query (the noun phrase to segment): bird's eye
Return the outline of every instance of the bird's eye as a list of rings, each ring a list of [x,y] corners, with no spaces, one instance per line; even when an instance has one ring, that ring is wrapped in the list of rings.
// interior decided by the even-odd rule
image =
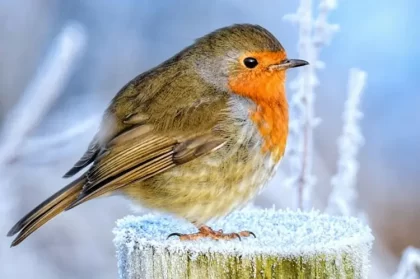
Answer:
[[[253,68],[257,66],[258,65],[258,61],[254,58],[252,57],[249,57],[245,58],[243,62],[244,62],[244,65],[248,68]]]

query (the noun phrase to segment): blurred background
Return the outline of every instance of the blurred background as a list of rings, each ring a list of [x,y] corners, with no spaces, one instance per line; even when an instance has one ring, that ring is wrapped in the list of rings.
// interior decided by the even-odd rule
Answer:
[[[17,248],[9,249],[11,239],[5,236],[9,228],[24,214],[68,182],[61,177],[81,156],[95,132],[103,111],[117,91],[131,78],[166,59],[201,36],[217,28],[236,23],[253,23],[262,25],[273,33],[288,51],[289,57],[297,58],[298,27],[282,19],[284,15],[295,12],[300,1],[270,0],[257,1],[245,0],[189,1],[176,0],[70,1],[40,0],[2,0],[0,4],[0,121],[3,127],[0,147],[0,278],[117,278],[117,271],[112,230],[117,219],[133,212],[129,204],[121,196],[94,200],[61,215],[36,232]],[[313,199],[315,208],[324,210],[331,188],[330,177],[335,174],[338,155],[336,143],[342,128],[341,116],[347,95],[348,70],[356,66],[367,72],[368,78],[361,105],[364,116],[360,124],[366,141],[359,154],[360,168],[357,183],[360,210],[365,212],[376,239],[374,249],[371,278],[390,278],[396,271],[402,251],[408,246],[420,247],[420,173],[417,161],[420,154],[418,122],[420,118],[420,78],[420,41],[418,11],[420,4],[417,0],[381,1],[342,0],[330,15],[329,21],[340,25],[340,30],[333,38],[330,45],[323,48],[320,57],[326,64],[326,68],[317,72],[320,84],[316,89],[315,114],[323,120],[314,132],[314,174],[317,178]],[[256,202],[258,206],[289,207],[281,187],[283,178],[279,174]],[[57,48],[65,50],[65,54],[55,53]],[[290,78],[296,75],[297,71],[290,71]]]

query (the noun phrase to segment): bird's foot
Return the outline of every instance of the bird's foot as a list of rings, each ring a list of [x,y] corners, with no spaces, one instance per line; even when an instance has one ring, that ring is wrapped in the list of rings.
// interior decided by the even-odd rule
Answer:
[[[196,240],[204,238],[210,238],[216,240],[221,240],[219,239],[228,240],[237,239],[241,240],[241,237],[248,237],[252,235],[255,239],[256,238],[255,234],[253,232],[249,231],[242,231],[238,233],[224,233],[223,230],[218,230],[216,231],[211,228],[207,226],[200,226],[199,228],[199,232],[190,234],[186,234],[174,233],[170,234],[167,238],[169,238],[173,236],[178,236],[180,240],[184,241],[185,240]]]

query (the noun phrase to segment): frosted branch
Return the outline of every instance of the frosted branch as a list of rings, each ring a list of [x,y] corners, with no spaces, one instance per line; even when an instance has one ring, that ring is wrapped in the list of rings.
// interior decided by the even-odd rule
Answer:
[[[311,190],[316,181],[312,173],[313,153],[313,129],[320,123],[320,119],[316,117],[314,112],[315,90],[319,83],[315,70],[324,68],[324,63],[318,59],[322,46],[329,43],[334,32],[338,31],[338,25],[328,24],[327,17],[331,10],[336,9],[336,1],[330,0],[321,0],[319,3],[319,11],[318,16],[314,19],[312,12],[312,0],[301,0],[296,14],[285,15],[285,19],[290,21],[299,25],[299,32],[298,53],[299,57],[308,61],[311,64],[302,68],[299,73],[296,79],[292,81],[290,88],[294,91],[290,103],[290,113],[291,117],[289,129],[288,147],[286,151],[290,166],[290,175],[285,184],[298,188],[298,206],[301,208],[307,208],[310,203]]]
[[[0,222],[0,231],[4,232],[11,223],[7,218],[14,218],[15,204],[17,199],[12,186],[13,178],[17,171],[16,168],[12,168],[9,164],[17,155],[21,146],[30,133],[39,123],[63,91],[68,81],[77,60],[83,51],[86,40],[85,30],[78,23],[68,23],[55,39],[42,65],[16,105],[7,115],[2,129],[0,145],[0,176],[2,177],[1,184],[0,207],[0,216],[2,216],[2,222]],[[30,267],[36,263],[31,252],[23,253],[24,257],[15,261],[24,262],[25,266]],[[0,242],[0,254],[6,255],[8,253],[9,245],[4,245],[8,242]],[[3,269],[3,274],[8,274],[7,265]],[[11,264],[10,268],[17,268]]]
[[[37,71],[36,75],[23,94],[18,104],[12,110],[7,117],[3,128],[2,139],[2,143],[0,149],[0,166],[12,159],[24,139],[31,131],[38,124],[61,93],[69,78],[76,60],[81,53],[86,40],[83,28],[78,23],[69,23],[61,32],[55,40],[44,62]]]
[[[419,279],[420,277],[420,249],[418,249],[413,247],[409,247],[405,249],[405,250],[402,257],[397,271],[392,278],[393,279]]]
[[[337,165],[337,174],[331,179],[332,189],[333,189],[328,201],[327,212],[334,214],[340,214],[348,216],[355,215],[357,211],[356,206],[357,198],[356,181],[359,164],[357,160],[358,152],[364,141],[359,124],[359,122],[363,115],[360,110],[359,106],[361,97],[366,83],[367,75],[365,72],[358,69],[351,69],[349,74],[348,89],[348,96],[343,115],[343,130],[338,142],[338,151],[339,157]]]

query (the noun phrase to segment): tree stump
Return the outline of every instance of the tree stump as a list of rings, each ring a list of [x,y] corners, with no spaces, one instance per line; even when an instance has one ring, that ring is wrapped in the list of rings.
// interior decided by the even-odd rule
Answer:
[[[179,279],[192,278],[196,279],[217,278],[268,278],[368,278],[369,259],[373,238],[369,227],[354,218],[331,216],[314,212],[279,211],[272,209],[245,209],[233,213],[225,218],[208,224],[215,230],[222,229],[226,232],[237,232],[243,230],[250,230],[256,234],[256,238],[250,237],[239,240],[217,240],[205,239],[194,241],[181,241],[176,237],[167,239],[168,235],[174,232],[185,233],[193,233],[197,231],[194,226],[170,216],[148,214],[140,217],[128,216],[118,221],[114,241],[117,251],[119,274],[121,279],[158,279],[162,278]]]

